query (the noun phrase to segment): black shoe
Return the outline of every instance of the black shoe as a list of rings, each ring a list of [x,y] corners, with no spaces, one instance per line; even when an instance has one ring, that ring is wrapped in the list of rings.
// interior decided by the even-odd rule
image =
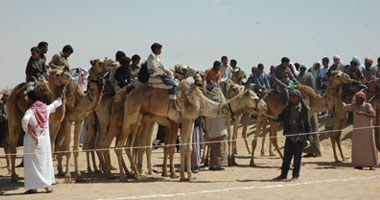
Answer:
[[[356,166],[356,167],[353,168],[355,169],[362,170],[364,168],[360,166]]]
[[[215,166],[211,166],[210,165],[209,170],[214,171],[221,171],[226,170],[224,168]]]
[[[298,180],[299,176],[299,175],[295,176],[292,176],[292,180]]]
[[[280,175],[272,180],[277,181],[278,181],[287,179],[288,178],[284,175]]]
[[[376,169],[372,166],[368,168],[371,170],[375,170]]]
[[[20,168],[24,167],[24,160],[22,160],[22,161],[18,166],[17,164],[16,168]]]

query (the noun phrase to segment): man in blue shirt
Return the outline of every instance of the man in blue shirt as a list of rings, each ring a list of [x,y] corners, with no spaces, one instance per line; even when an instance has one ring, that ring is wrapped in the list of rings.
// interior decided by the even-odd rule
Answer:
[[[264,71],[264,65],[260,63],[257,67],[257,71],[254,76],[254,79],[255,85],[254,89],[256,93],[261,90],[262,91],[266,91],[264,90],[269,89],[271,88],[269,82],[267,75]]]

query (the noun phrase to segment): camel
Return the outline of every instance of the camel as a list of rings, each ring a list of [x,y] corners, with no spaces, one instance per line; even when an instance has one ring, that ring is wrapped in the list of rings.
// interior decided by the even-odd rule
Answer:
[[[307,86],[303,85],[299,85],[296,87],[303,95],[305,104],[310,107],[310,115],[311,115],[317,112],[323,112],[331,109],[334,105],[336,101],[341,85],[347,83],[351,82],[350,77],[346,74],[340,71],[336,70],[331,72],[329,84],[325,95],[319,96],[315,93],[313,89]],[[282,109],[286,106],[282,104],[282,94],[276,92],[272,91],[267,93],[262,99],[266,102],[267,108],[267,115],[278,116]],[[264,122],[263,116],[259,114],[257,121],[256,133],[252,142],[252,147],[250,165],[252,167],[256,166],[254,162],[254,153],[256,146],[258,137]],[[278,128],[281,123],[270,121],[270,139],[273,145],[279,154],[281,158],[284,158],[279,148],[276,137]],[[247,126],[249,120],[242,120],[246,123],[242,126]]]
[[[98,148],[108,148],[110,145],[110,143],[102,144],[106,134],[108,138],[113,138],[117,136],[122,128],[122,124],[123,112],[123,104],[128,93],[122,90],[115,95],[114,101],[112,103],[111,112],[107,111],[108,112],[98,112],[97,108],[97,115],[107,116],[103,122],[101,122],[105,128],[97,134],[96,141],[97,139],[96,146]],[[199,84],[203,84],[204,73],[197,72],[190,67],[182,64],[177,64],[173,70],[174,76],[181,80],[193,76],[194,80]],[[111,178],[112,176],[109,169],[110,169],[109,162],[110,162],[109,155],[108,151],[98,151],[97,153],[102,166],[107,176]],[[143,129],[144,133],[141,134],[139,138],[142,141],[136,141],[142,146],[147,146],[151,145],[149,138],[152,131],[148,129]],[[141,149],[137,150],[140,162],[142,162],[142,155],[145,150],[150,154],[151,148]],[[148,173],[151,174],[152,173],[152,169],[150,164],[148,164]],[[171,123],[164,119],[160,121],[164,121],[164,126],[169,125],[167,124]],[[153,126],[154,121],[150,120],[152,124],[145,127]],[[147,155],[148,159],[148,163],[150,163],[150,155]],[[106,128],[109,127],[107,134],[106,132]],[[173,134],[177,135],[175,130]],[[165,153],[168,151],[164,151],[164,155]],[[167,129],[170,130],[170,128]]]
[[[67,183],[71,182],[71,177],[69,169],[69,163],[71,152],[69,153],[71,141],[71,129],[74,128],[74,144],[73,151],[75,167],[75,178],[76,182],[82,182],[83,180],[80,172],[78,168],[78,160],[79,138],[83,125],[84,118],[97,107],[101,100],[104,80],[103,76],[109,71],[115,68],[119,63],[113,60],[105,58],[106,59],[96,59],[90,61],[91,67],[89,71],[89,76],[88,78],[89,84],[87,93],[84,93],[81,87],[77,84],[73,82],[67,86],[67,97],[72,101],[67,106],[64,119],[61,124],[57,146],[57,151],[66,151],[63,153],[59,153],[57,158],[58,160],[58,174],[63,175],[62,164],[62,156],[66,155],[66,170],[64,174],[66,184]]]
[[[240,69],[242,68],[235,68],[237,69],[233,69],[231,70],[232,74],[231,80],[236,83],[240,85],[244,84],[243,83],[242,79],[243,80],[245,77],[246,79],[246,73],[242,70]]]
[[[8,138],[9,152],[14,155],[10,155],[11,161],[11,178],[12,182],[17,182],[17,175],[15,169],[16,147],[20,137],[23,133],[21,122],[21,120],[27,108],[31,106],[25,99],[25,83],[21,83],[15,87],[9,96],[6,103],[8,114],[8,123],[9,133]],[[36,90],[41,96],[44,102],[50,103],[57,98],[63,96],[64,87],[68,84],[72,82],[71,74],[58,69],[54,69],[49,72],[49,78],[48,82],[44,80],[38,81],[37,85]],[[49,118],[49,126],[62,118],[63,113],[64,114],[66,107],[63,105],[58,108]],[[63,98],[63,103],[66,103],[66,98]],[[53,131],[51,126],[48,131]]]
[[[110,134],[109,138],[117,136],[117,132],[107,133],[107,127],[112,127],[108,129],[117,130],[113,127],[117,127],[121,130],[122,123],[117,122],[122,122],[123,112],[119,112],[123,110],[123,105],[124,101],[128,94],[130,90],[121,89],[114,97],[108,96],[103,97],[102,101],[97,107],[94,113],[90,115],[89,126],[89,132],[88,137],[86,143],[91,143],[90,148],[109,147],[110,144],[101,144],[106,134]],[[174,72],[174,77],[177,77],[179,79],[185,79],[192,76],[199,77],[199,73],[190,67],[186,65],[180,64],[174,65],[174,70],[172,69],[170,70]],[[109,151],[97,151],[98,156],[103,170],[107,175],[107,176],[112,177],[109,170],[109,169],[113,167],[110,166]],[[94,167],[96,162],[93,159]],[[145,137],[141,139],[145,141]],[[97,124],[92,123],[97,121]],[[97,130],[95,131],[95,125]],[[88,162],[88,168],[90,168]],[[106,164],[108,166],[103,166]]]
[[[347,115],[348,111],[344,110],[340,103],[335,103],[335,111],[333,116],[328,126],[333,129],[330,129],[335,131],[330,135],[330,139],[332,146],[335,161],[340,162],[337,155],[336,149],[336,145],[337,145],[343,162],[346,158],[343,153],[341,145],[341,138],[342,131],[341,131],[346,123],[347,119]],[[365,91],[368,100],[372,105],[376,114],[376,118],[373,122],[375,126],[380,125],[380,100],[379,96],[372,92]],[[342,97],[342,101],[347,104],[351,104],[354,99],[354,92],[350,92]],[[380,143],[379,139],[380,135],[380,131],[379,127],[375,127],[375,131],[376,139],[375,143],[378,150],[380,151]],[[380,80],[377,80],[375,83],[377,87],[380,87]]]
[[[181,161],[180,180],[191,180],[192,176],[191,170],[187,170],[188,177],[185,179],[184,170],[185,157],[187,160],[187,169],[191,168],[190,164],[191,148],[191,140],[194,121],[197,117],[202,116],[213,118],[224,118],[231,115],[231,110],[238,114],[246,110],[255,108],[258,98],[253,92],[247,91],[233,98],[226,103],[217,103],[206,98],[198,87],[182,80],[182,84],[177,93],[179,104],[183,109],[183,112],[179,113],[172,109],[167,98],[168,94],[168,90],[157,89],[144,86],[136,89],[129,94],[124,105],[124,116],[123,127],[121,135],[117,142],[115,151],[118,158],[120,173],[120,179],[125,180],[124,173],[122,169],[122,157],[120,147],[124,146],[127,139],[136,129],[141,122],[142,114],[146,113],[150,113],[156,116],[165,117],[169,118],[171,120],[182,124],[181,135]],[[127,149],[127,155],[136,174],[136,178],[138,178],[139,174],[136,166],[133,161],[130,149]]]

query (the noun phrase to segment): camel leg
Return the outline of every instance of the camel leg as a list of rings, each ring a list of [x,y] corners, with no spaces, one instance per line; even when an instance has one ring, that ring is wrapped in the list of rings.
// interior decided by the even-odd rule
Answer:
[[[182,121],[181,138],[181,145],[180,149],[181,155],[181,160],[180,179],[182,181],[186,181],[191,180],[193,179],[191,169],[191,151],[192,147],[191,145],[193,129],[194,124],[194,120],[184,120]],[[184,175],[185,162],[185,158],[186,160],[186,164],[187,164],[186,168],[188,169],[187,172],[188,175],[187,180]]]
[[[153,169],[151,160],[152,154],[152,136],[154,123],[153,123],[150,128],[148,136],[147,136],[145,144],[146,148],[147,165],[148,171],[148,175],[153,175]]]
[[[17,181],[18,176],[15,169],[16,169],[15,161],[16,159],[17,147],[17,143],[21,134],[21,127],[12,127],[10,124],[9,127],[9,135],[8,140],[9,148],[8,152],[12,155],[8,156],[10,157],[11,165],[11,183],[16,183]]]
[[[271,130],[270,139],[273,145],[277,151],[281,158],[282,159],[283,159],[283,155],[278,145],[277,138],[277,131],[280,124],[281,123],[275,122],[271,122]]]
[[[83,127],[84,121],[85,120],[81,120],[79,121],[75,121],[74,132],[74,144],[73,151],[75,167],[75,181],[78,182],[82,182],[84,181],[81,176],[81,173],[79,169],[78,157],[79,155],[79,138]]]
[[[251,167],[255,167],[256,165],[254,161],[254,154],[257,143],[257,140],[261,131],[263,122],[266,120],[262,118],[264,117],[258,116],[256,126],[256,130],[254,138],[252,141],[252,147],[251,156],[250,165]]]
[[[250,119],[250,114],[251,113],[247,112],[243,114],[242,118],[243,122],[242,121],[243,125],[243,129],[242,136],[244,140],[248,153],[249,154],[251,154],[251,151],[248,143],[247,136],[247,129],[249,122],[251,118]]]
[[[346,160],[343,153],[341,145],[341,140],[340,135],[341,137],[341,132],[339,132],[338,136],[336,138],[336,142],[340,153],[342,158],[342,161],[345,161]]]
[[[232,142],[232,136],[230,126],[230,118],[227,118],[225,124],[226,122],[227,133],[228,153],[227,157],[228,155],[228,166],[232,166],[232,157],[233,153]]]
[[[241,115],[240,115],[236,117],[235,118],[233,129],[232,142],[232,149],[233,151],[231,157],[231,164],[234,166],[238,166],[237,162],[236,164],[235,156],[237,153],[237,135],[238,127],[241,117]]]
[[[171,123],[171,125],[167,127],[167,132],[166,136],[167,140],[167,144],[170,146],[167,149],[167,154],[169,155],[170,165],[170,177],[173,178],[178,178],[178,176],[175,171],[174,162],[175,146],[177,139],[178,134],[179,124],[173,123]]]
[[[90,164],[91,161],[90,158],[91,160],[90,156],[90,152],[86,152],[86,156],[87,166],[87,171],[90,173],[92,173],[92,170]]]
[[[7,166],[8,174],[11,174],[12,172],[11,164],[11,160],[10,155],[8,155],[6,154],[9,154],[9,147],[4,147],[4,152],[6,155],[6,161]]]

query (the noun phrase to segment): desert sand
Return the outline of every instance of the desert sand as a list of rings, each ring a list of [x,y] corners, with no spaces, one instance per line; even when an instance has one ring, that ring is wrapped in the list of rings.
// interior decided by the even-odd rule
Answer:
[[[10,183],[10,177],[5,167],[5,160],[2,152],[0,156],[0,199],[27,199],[31,200],[52,199],[147,199],[248,199],[343,199],[379,199],[377,192],[380,184],[380,169],[372,171],[367,169],[361,170],[354,170],[349,159],[341,164],[334,161],[331,145],[327,134],[320,134],[322,152],[323,156],[318,158],[302,158],[301,177],[295,181],[272,181],[280,172],[281,160],[279,156],[268,157],[269,139],[265,145],[266,156],[260,158],[261,139],[256,150],[256,161],[257,167],[249,167],[250,158],[239,133],[237,162],[240,166],[234,167],[226,167],[226,171],[210,171],[206,168],[202,168],[200,173],[193,175],[197,178],[190,182],[181,182],[177,179],[163,178],[160,174],[163,155],[162,148],[153,151],[152,160],[155,172],[152,176],[144,175],[141,180],[129,180],[125,182],[119,182],[118,170],[112,171],[116,174],[116,179],[107,179],[104,175],[88,173],[85,153],[79,153],[80,168],[86,183],[79,183],[63,184],[63,177],[56,177],[57,184],[53,186],[54,192],[47,195],[42,188],[38,194],[24,195],[23,180],[23,168],[17,168],[17,172],[20,177],[18,183]],[[344,130],[342,142],[343,150],[346,157],[351,157],[351,136],[352,126],[347,126]],[[249,128],[249,141],[252,141],[255,128],[254,122]],[[282,148],[285,139],[279,131],[278,141]],[[114,152],[111,152],[113,164],[117,167],[117,162]],[[179,153],[175,153],[176,168],[179,166]],[[71,158],[71,170],[74,170],[74,162]],[[18,147],[18,153],[22,154],[22,147]],[[320,131],[325,130],[324,126],[320,126]],[[18,156],[17,164],[22,160]],[[322,118],[322,125],[327,120]],[[288,178],[292,177],[290,170]]]

